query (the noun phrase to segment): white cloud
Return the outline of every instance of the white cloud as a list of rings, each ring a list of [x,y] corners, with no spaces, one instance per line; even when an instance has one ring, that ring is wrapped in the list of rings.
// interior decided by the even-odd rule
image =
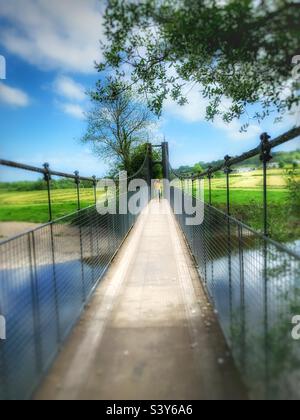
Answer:
[[[72,79],[69,77],[63,76],[59,76],[54,82],[53,87],[56,94],[60,96],[64,97],[70,100],[79,101],[84,101],[86,98],[85,92],[85,88],[81,85],[77,83]]]
[[[238,120],[234,120],[230,123],[224,122],[221,117],[217,117],[214,122],[214,126],[219,129],[225,132],[228,139],[236,141],[247,140],[251,139],[256,138],[262,133],[262,128],[257,124],[250,124],[245,133],[240,131],[242,123]]]
[[[25,107],[29,106],[30,102],[30,100],[27,94],[21,90],[16,88],[11,87],[2,83],[0,85],[0,102],[4,103],[11,106],[18,107]]]
[[[80,105],[79,104],[65,103],[59,103],[59,108],[66,114],[70,116],[81,120],[85,118],[85,112],[84,108]]]
[[[205,120],[206,110],[207,104],[208,106],[208,101],[204,98],[198,90],[194,89],[187,94],[188,103],[183,106],[181,106],[170,98],[166,101],[165,106],[165,112],[166,112],[183,120],[192,123],[201,122]]]
[[[182,107],[170,99],[167,100],[165,106],[165,110],[167,114],[180,118],[180,119],[189,123],[201,123],[206,121],[206,109],[209,104],[209,100],[203,97],[198,87],[189,92],[187,96],[188,103]],[[228,124],[223,121],[221,117],[216,117],[214,121],[211,124],[216,128],[223,131],[229,140],[248,140],[258,136],[261,132],[260,125],[252,124],[248,127],[247,132],[239,132],[243,123],[241,121],[235,120]],[[228,98],[224,98],[221,105],[222,109],[225,111],[230,108],[231,102]]]
[[[85,94],[85,88],[80,84],[76,82],[71,78],[66,76],[61,75],[56,78],[52,85],[54,92],[57,96],[61,98],[60,100],[56,100],[55,102],[57,106],[61,111],[70,116],[77,119],[81,119],[81,120],[85,118],[85,106],[87,98]]]
[[[104,37],[103,32],[101,10],[103,3],[96,0],[25,0],[15,0],[5,1],[1,0],[0,17],[5,18],[8,23],[0,28],[0,43],[9,51],[21,57],[28,62],[43,69],[73,71],[88,73],[94,71],[94,61],[101,58],[99,42]]]

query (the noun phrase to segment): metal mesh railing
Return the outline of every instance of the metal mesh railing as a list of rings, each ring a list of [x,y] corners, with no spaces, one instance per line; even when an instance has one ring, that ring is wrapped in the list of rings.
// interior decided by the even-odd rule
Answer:
[[[118,249],[135,222],[137,216],[117,214],[100,215],[94,206],[67,216],[0,244],[0,312],[6,319],[7,340],[0,340],[0,400],[28,399],[54,359],[61,345],[78,319],[96,286],[103,276]]]
[[[192,192],[197,181],[203,180],[205,184],[205,202],[216,207],[239,219],[251,227],[276,240],[282,242],[294,241],[288,245],[292,248],[296,248],[299,237],[299,228],[297,211],[299,206],[298,201],[299,172],[297,160],[286,165],[283,160],[271,163],[273,158],[273,152],[278,147],[294,140],[296,147],[300,132],[300,127],[296,127],[272,140],[266,132],[260,136],[260,145],[237,157],[224,156],[224,160],[214,166],[210,166],[203,172],[188,173],[174,170],[169,162],[170,179],[180,179],[185,192]],[[251,179],[245,177],[246,173],[251,174]],[[285,212],[283,209],[283,203],[287,204]],[[285,165],[285,169],[280,168],[281,164]]]
[[[299,378],[300,354],[299,342],[292,339],[292,317],[300,314],[300,256],[260,234],[219,210],[205,203],[204,208],[204,220],[201,225],[187,226],[185,212],[176,216],[198,265],[203,283],[218,314],[220,323],[233,355],[252,396],[256,398],[299,398],[300,382]],[[180,190],[186,200],[197,200]],[[174,188],[171,192],[171,205],[174,209]]]

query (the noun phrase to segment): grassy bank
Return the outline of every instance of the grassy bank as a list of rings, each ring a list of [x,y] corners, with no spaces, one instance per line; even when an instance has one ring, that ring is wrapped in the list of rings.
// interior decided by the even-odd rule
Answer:
[[[12,192],[13,191],[0,190],[0,221],[16,221],[39,223],[43,223],[47,222],[49,218],[48,207],[48,197],[46,191]],[[75,189],[63,189],[59,190],[53,190],[52,195],[52,209],[54,218],[58,218],[73,212],[77,211],[77,195]],[[83,208],[94,204],[94,193],[92,188],[90,189],[81,189],[81,207]]]
[[[270,169],[268,177],[268,195],[270,228],[273,239],[281,241],[300,239],[300,229],[299,216],[290,203],[290,192],[287,186],[286,172],[281,169]],[[263,212],[263,182],[261,169],[247,173],[231,174],[231,195],[231,214],[257,230],[262,230]],[[14,191],[12,187],[24,188],[24,186],[8,184],[0,189],[0,221],[44,223],[48,221],[48,208],[47,191],[43,190],[35,191]],[[54,218],[58,218],[73,212],[77,210],[77,197],[76,190],[73,185],[72,188],[57,188],[52,190],[52,205]],[[225,211],[227,198],[226,189],[226,180],[223,174],[212,179],[212,205]],[[94,193],[92,188],[81,188],[81,208],[94,204]],[[208,184],[206,180],[205,185],[205,199],[208,203]],[[298,180],[300,177],[300,173],[298,169],[295,174]]]
[[[300,226],[298,210],[295,204],[295,196],[293,205],[291,198],[291,192],[288,186],[288,177],[286,171],[282,169],[270,169],[268,173],[268,206],[270,233],[272,238],[280,242],[293,241],[300,238]],[[262,231],[263,223],[263,179],[261,170],[257,170],[248,173],[232,174],[230,178],[230,194],[231,214],[235,217],[257,230]],[[212,205],[226,212],[227,199],[226,180],[225,175],[220,175],[212,180]],[[205,185],[205,201],[209,202],[208,183],[206,180]],[[294,173],[294,179],[299,183],[300,177],[300,173],[297,169]]]
[[[300,227],[299,214],[290,206],[290,196],[287,190],[282,190],[272,191],[268,191],[268,210],[270,234],[272,238],[280,242],[293,241],[300,238]],[[231,192],[231,214],[235,217],[256,230],[262,231],[263,225],[263,204],[261,191],[240,191],[236,190]],[[214,190],[212,196],[213,205],[221,210],[226,211],[227,198],[226,195],[226,190]],[[208,196],[206,193],[206,201],[208,201]]]

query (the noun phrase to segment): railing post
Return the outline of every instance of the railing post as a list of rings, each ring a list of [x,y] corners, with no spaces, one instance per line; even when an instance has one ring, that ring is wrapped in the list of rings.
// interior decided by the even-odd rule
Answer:
[[[94,286],[95,280],[95,272],[94,255],[95,255],[94,250],[94,236],[93,232],[94,232],[93,226],[91,222],[91,220],[89,217],[89,226],[90,244],[90,261],[92,269],[92,282]]]
[[[84,264],[84,251],[83,247],[82,226],[82,215],[83,214],[79,213],[79,222],[80,250],[81,265],[82,285],[82,302],[85,303],[86,299],[86,289],[85,285]],[[74,171],[75,177],[75,181],[77,192],[77,208],[78,212],[80,212],[81,208],[80,195],[80,180],[79,171]]]
[[[104,188],[105,192],[105,198],[106,198],[105,202],[105,206],[108,207],[109,203],[108,192],[108,187],[107,184]]]
[[[194,192],[196,192],[195,185],[196,179],[194,177],[194,173],[192,176],[192,197],[194,198],[196,197],[196,193]]]
[[[231,339],[233,342],[233,328],[234,324],[233,313],[233,300],[232,277],[232,251],[231,228],[231,222],[228,216],[227,221],[227,229],[228,251],[228,264],[229,286],[229,305],[231,328]],[[230,175],[232,172],[230,165],[230,161],[231,157],[226,155],[224,159],[225,162],[224,167],[224,172],[226,176],[227,203],[227,215],[230,216]]]
[[[57,338],[57,342],[59,343],[61,342],[60,327],[59,303],[58,298],[57,282],[56,273],[55,252],[54,247],[54,243],[53,224],[51,224],[50,227],[51,244],[52,266],[53,270],[54,292],[55,304],[56,320]],[[52,209],[51,192],[51,178],[50,167],[48,163],[46,163],[43,165],[45,170],[44,178],[47,184],[48,196],[49,218],[49,222],[53,221]]]
[[[82,231],[82,214],[80,211],[79,216],[79,230],[80,248],[81,270],[82,290],[82,302],[85,303],[87,297],[86,292],[85,278],[84,259],[84,249]]]
[[[231,157],[227,155],[224,159],[225,160],[224,171],[225,175],[226,173],[226,181],[227,199],[227,213],[229,217],[230,215],[230,175],[232,172],[232,170],[230,166],[230,161]]]
[[[196,237],[195,226],[191,226],[191,245],[193,253],[194,258],[196,259],[196,245],[195,247]],[[196,199],[197,201],[195,190],[196,192],[195,185],[196,180],[194,174],[192,174],[191,182],[192,186],[192,205],[195,206],[196,204]]]
[[[209,204],[211,207],[212,203],[212,182],[213,174],[211,165],[208,169],[208,173],[209,187]]]
[[[95,206],[97,203],[97,180],[95,175],[91,178],[93,179],[93,184],[94,196]]]
[[[59,299],[58,287],[57,282],[56,263],[55,256],[55,244],[54,239],[53,224],[52,222],[50,226],[51,246],[52,263],[53,273],[53,277],[54,295],[56,319],[57,339],[58,344],[62,343],[61,342],[60,321]]]
[[[32,304],[33,326],[33,332],[35,351],[36,361],[35,359],[37,371],[41,373],[43,369],[42,355],[41,338],[41,331],[40,310],[39,303],[38,282],[37,273],[36,250],[34,232],[30,232],[28,235],[29,259],[30,270],[31,280],[31,292]]]
[[[260,138],[261,140],[261,149],[260,160],[262,161],[263,165],[263,209],[264,207],[263,213],[264,236],[269,236],[268,210],[268,206],[267,185],[267,172],[268,162],[273,159],[272,158],[271,151],[271,146],[269,141],[271,137],[266,133],[263,133]]]
[[[77,192],[77,209],[79,212],[81,208],[80,197],[80,179],[79,172],[77,171],[74,172],[75,176],[75,181]]]
[[[265,371],[266,393],[266,398],[269,398],[270,377],[269,356],[270,352],[269,343],[269,311],[268,270],[268,250],[267,243],[268,242],[264,241],[263,249],[264,255],[264,283],[265,281],[264,290],[264,313],[265,321],[264,319],[265,337]],[[264,234],[267,238],[269,235],[268,208],[267,181],[267,174],[268,162],[272,160],[271,149],[272,149],[269,141],[271,137],[267,133],[263,133],[260,138],[261,142],[261,150],[260,159],[263,164],[263,207],[264,205],[263,214]]]
[[[44,174],[44,179],[47,185],[48,201],[49,220],[50,223],[53,219],[52,215],[52,211],[51,192],[51,180],[50,167],[48,163],[45,163],[43,166],[45,171]]]
[[[239,255],[240,277],[240,296],[241,318],[241,327],[240,336],[241,340],[240,357],[240,362],[244,373],[246,370],[246,314],[245,291],[245,272],[244,255],[243,232],[243,227],[240,225],[238,225],[238,231],[239,251]]]
[[[265,353],[265,385],[266,399],[269,399],[270,377],[270,366],[269,362],[270,350],[269,323],[269,290],[268,283],[269,285],[268,270],[268,249],[266,241],[264,241],[263,249],[264,255],[264,333],[265,339],[264,337]]]

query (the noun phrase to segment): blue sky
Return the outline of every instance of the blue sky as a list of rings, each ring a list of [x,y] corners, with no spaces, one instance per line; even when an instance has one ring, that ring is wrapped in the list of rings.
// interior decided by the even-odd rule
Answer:
[[[98,78],[93,62],[102,58],[98,40],[104,40],[102,24],[102,14],[103,2],[96,0],[0,0],[0,55],[5,56],[7,69],[6,80],[0,81],[0,157],[40,166],[45,162],[49,162],[52,168],[70,172],[78,169],[84,175],[104,175],[107,166],[94,156],[89,148],[80,143],[80,137],[84,134],[86,126],[84,113],[90,105],[84,92],[94,86]],[[170,144],[171,161],[174,167],[184,164],[192,164],[201,160],[207,161],[222,158],[225,154],[236,155],[258,144],[260,132],[267,131],[274,137],[295,125],[295,117],[287,117],[284,122],[274,126],[273,120],[265,121],[261,127],[254,122],[245,135],[238,132],[241,124],[237,121],[228,126],[218,119],[215,123],[205,122],[205,111],[206,103],[196,88],[188,94],[189,104],[182,108],[168,100],[163,115],[154,134],[157,142],[165,137]],[[11,180],[26,178],[24,173],[1,168],[0,180]],[[299,146],[298,142],[293,142],[288,148]]]

